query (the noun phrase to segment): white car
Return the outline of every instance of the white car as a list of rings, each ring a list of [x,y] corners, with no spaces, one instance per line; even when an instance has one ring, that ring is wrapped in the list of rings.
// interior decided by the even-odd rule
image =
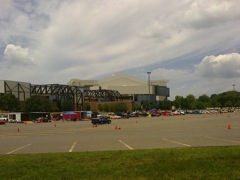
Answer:
[[[182,110],[179,111],[180,115],[185,115],[185,112]]]
[[[0,120],[4,120],[6,123],[8,121],[8,117],[6,116],[2,116],[1,115]]]
[[[110,118],[113,119],[121,119],[123,117],[115,115],[110,115]]]

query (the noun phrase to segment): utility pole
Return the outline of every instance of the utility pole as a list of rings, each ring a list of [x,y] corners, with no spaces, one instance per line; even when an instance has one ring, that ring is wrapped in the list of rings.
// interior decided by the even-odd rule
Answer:
[[[235,110],[235,84],[233,84],[233,107]]]
[[[148,104],[148,108],[150,112],[150,76],[151,72],[147,72],[148,76],[148,87],[149,91]]]

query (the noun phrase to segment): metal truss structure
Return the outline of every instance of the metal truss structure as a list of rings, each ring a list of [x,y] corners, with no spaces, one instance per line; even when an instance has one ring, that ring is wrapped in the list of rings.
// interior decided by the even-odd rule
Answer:
[[[71,100],[73,103],[75,107],[73,108],[77,110],[82,109],[83,103],[83,94],[79,86],[72,86],[56,84],[47,84],[45,85],[32,85],[31,88],[31,95],[49,95],[54,101],[61,102],[65,100]]]
[[[24,101],[31,96],[30,92],[31,86],[29,83],[18,82],[12,81],[2,81],[3,83],[3,92],[1,93],[9,93],[15,95],[15,97],[17,97],[20,101]]]
[[[12,81],[1,81],[0,95],[6,93],[10,93],[15,95],[20,101],[24,101],[32,96],[36,95],[37,96],[46,96],[49,100],[53,102],[57,102],[57,106],[60,106],[61,103],[66,100],[71,100],[74,105],[74,110],[82,110],[84,101],[93,101],[91,100],[98,101],[118,101],[122,99],[123,98],[119,92],[118,91],[110,90],[87,90],[83,88],[85,87],[75,86],[64,85],[56,84],[34,85],[28,83]]]
[[[118,91],[110,90],[84,90],[84,99],[86,100],[88,99],[90,101],[94,99],[100,99],[102,101],[117,101],[121,99],[122,99],[121,95]]]

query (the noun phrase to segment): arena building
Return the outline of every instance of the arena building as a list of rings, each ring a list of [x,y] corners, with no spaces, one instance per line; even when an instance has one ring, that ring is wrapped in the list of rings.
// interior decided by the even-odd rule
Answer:
[[[74,110],[83,110],[83,104],[85,101],[94,102],[110,102],[125,101],[130,106],[132,102],[136,102],[140,104],[143,101],[155,102],[159,101],[163,101],[169,97],[169,89],[167,86],[167,81],[160,80],[154,81],[150,80],[146,81],[132,76],[126,75],[114,75],[110,77],[100,80],[87,80],[73,79],[69,81],[67,85],[54,84],[34,85],[30,83],[26,82],[22,82],[5,80],[0,80],[0,97],[6,93],[10,93],[14,95],[21,101],[24,101],[34,95],[40,96],[44,99],[49,100],[56,104],[60,104],[66,100],[72,100],[74,106]]]
[[[68,83],[69,86],[78,86],[85,87],[85,89],[94,90],[103,90],[101,89],[118,91],[121,95],[123,99],[128,99],[136,102],[147,101],[150,99],[151,102],[162,101],[168,98],[170,94],[169,89],[167,86],[167,81],[161,80],[149,80],[149,82],[135,77],[123,74],[124,75],[114,75],[110,77],[100,80],[89,80],[71,79]]]

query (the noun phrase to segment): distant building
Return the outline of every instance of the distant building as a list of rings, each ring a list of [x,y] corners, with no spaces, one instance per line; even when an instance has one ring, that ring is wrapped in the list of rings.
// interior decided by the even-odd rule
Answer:
[[[83,86],[87,89],[92,90],[99,90],[103,89],[108,90],[114,90],[119,92],[124,99],[127,99],[132,100],[136,102],[147,101],[149,100],[149,90],[148,81],[143,80],[132,76],[126,75],[114,75],[110,77],[100,80],[89,80],[71,79],[68,83],[68,85],[72,86],[76,85]],[[151,80],[150,83],[150,100],[151,102],[162,101],[166,99],[170,96],[169,89],[167,86],[167,81],[161,80]]]
[[[131,102],[136,102],[140,104],[143,101],[147,101],[156,102],[166,100],[169,96],[169,89],[167,86],[167,81],[161,80],[153,81],[152,79],[150,82],[150,87],[147,81],[132,76],[126,75],[116,75],[100,80],[89,80],[71,79],[68,83],[68,85],[53,84],[37,85],[32,85],[31,83],[5,80],[0,80],[0,98],[3,94],[10,93],[16,96],[20,101],[24,101],[34,95],[40,96],[43,99],[49,100],[58,105],[66,100],[70,100],[73,102],[75,110],[79,110],[83,109],[83,105],[84,101],[106,102],[110,102],[125,101],[125,103],[131,104]]]
[[[15,95],[20,101],[24,101],[29,98],[31,97],[31,84],[26,82],[21,82],[5,80],[0,80],[0,98],[3,94],[8,93]]]

